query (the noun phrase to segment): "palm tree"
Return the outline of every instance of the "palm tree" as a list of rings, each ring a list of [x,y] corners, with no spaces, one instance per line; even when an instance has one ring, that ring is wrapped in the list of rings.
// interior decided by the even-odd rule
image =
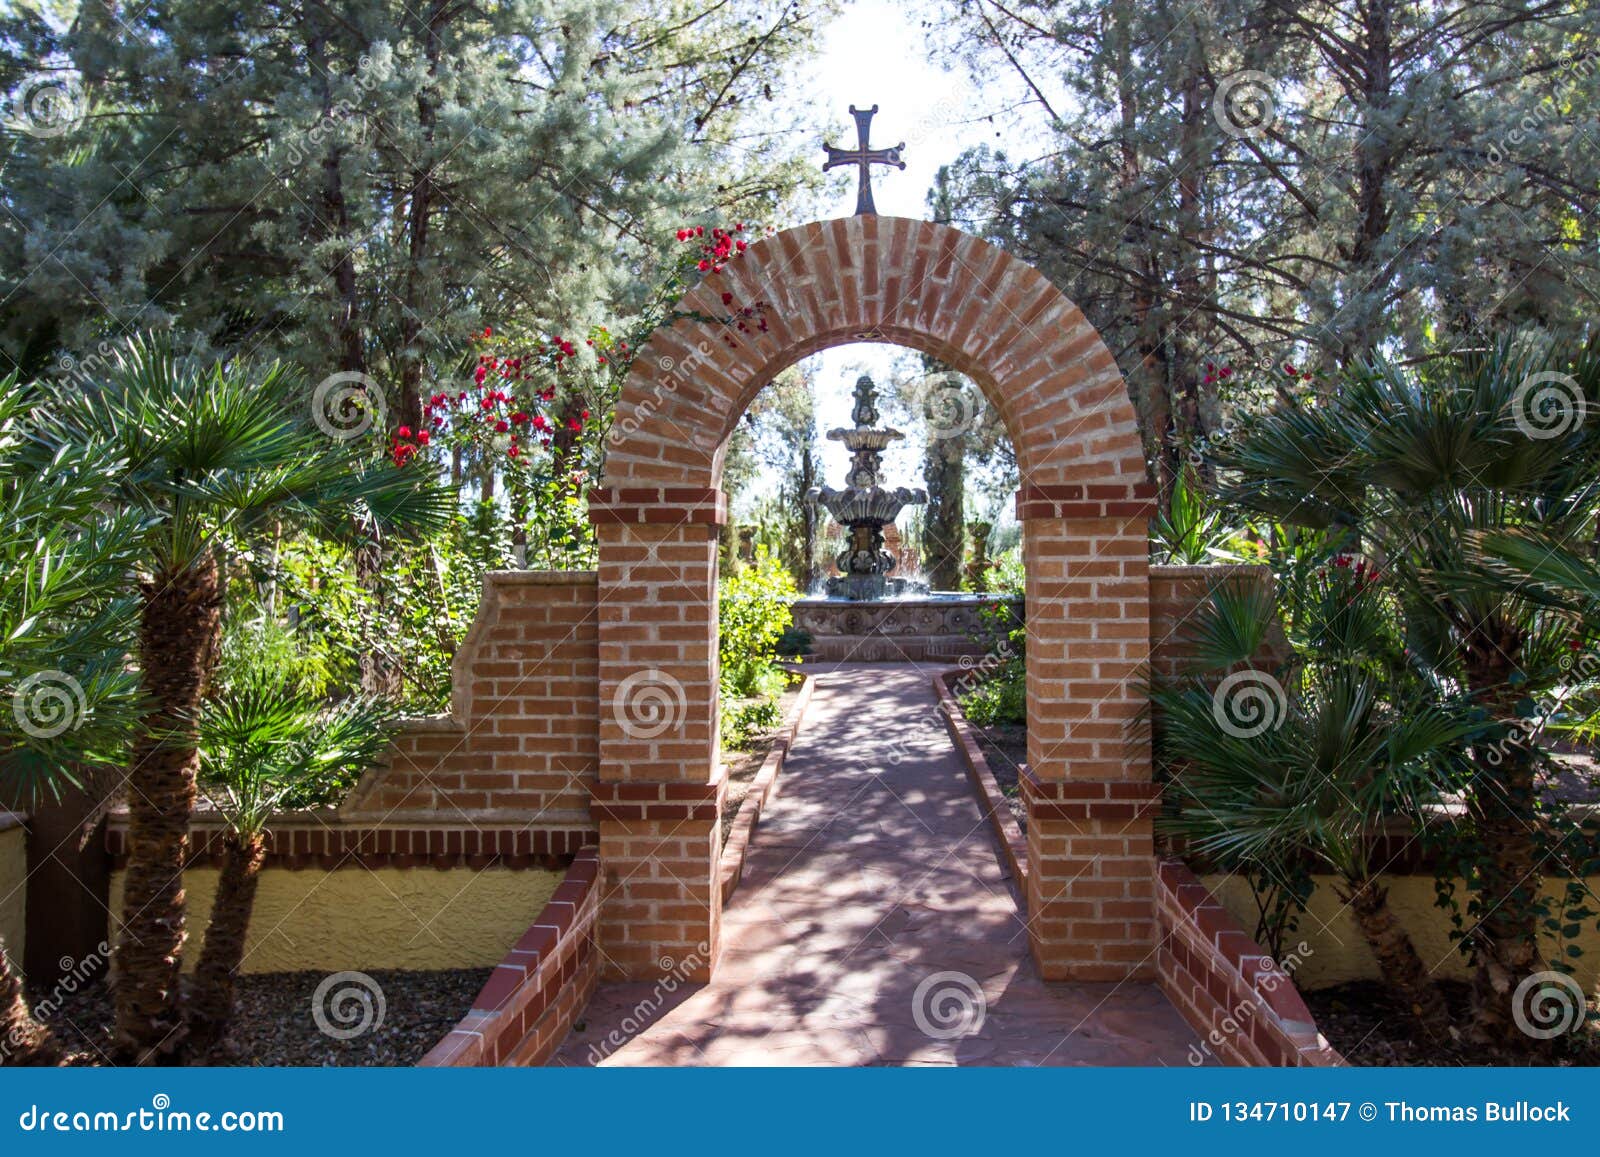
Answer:
[[[198,766],[197,731],[201,704],[216,662],[222,601],[219,550],[230,538],[247,537],[267,524],[344,533],[353,519],[381,530],[438,524],[448,511],[444,492],[389,464],[368,467],[344,445],[314,429],[299,376],[279,363],[259,367],[243,361],[207,364],[179,355],[166,339],[140,339],[116,350],[104,381],[91,391],[60,390],[52,399],[44,431],[52,445],[120,456],[127,466],[115,479],[114,501],[149,520],[140,540],[137,648],[144,712],[135,736],[127,785],[130,825],[122,930],[116,952],[116,1050],[121,1060],[145,1064],[178,1055],[184,1036],[178,984],[185,933],[183,874]]]
[[[1552,605],[1486,552],[1485,544],[1509,533],[1559,547],[1589,541],[1600,505],[1600,357],[1595,346],[1562,349],[1534,337],[1509,337],[1489,349],[1414,371],[1379,362],[1349,372],[1339,389],[1313,403],[1287,405],[1245,424],[1239,439],[1217,455],[1222,497],[1291,525],[1344,528],[1380,560],[1397,593],[1411,652],[1436,672],[1442,686],[1463,686],[1493,725],[1482,730],[1471,750],[1473,771],[1466,794],[1478,851],[1470,860],[1474,1025],[1484,1039],[1522,1043],[1512,1015],[1512,993],[1523,979],[1543,969],[1538,930],[1548,915],[1541,891],[1542,868],[1554,844],[1536,807],[1537,742],[1523,722],[1531,702],[1560,684],[1559,656],[1574,631],[1593,639],[1600,622]]]
[[[224,843],[224,860],[188,1003],[189,1044],[196,1050],[208,1049],[224,1037],[232,1015],[234,980],[242,963],[270,818],[281,810],[319,806],[337,800],[380,755],[387,743],[392,711],[376,700],[361,697],[330,705],[322,684],[310,674],[289,633],[264,619],[248,626],[226,641],[220,688],[205,701],[199,723],[200,787],[232,828]]]
[[[27,808],[59,792],[64,783],[80,787],[85,776],[121,762],[133,720],[133,680],[126,670],[125,628],[130,606],[117,595],[142,527],[136,515],[107,515],[101,505],[106,495],[105,479],[121,467],[116,458],[38,452],[26,413],[38,400],[13,374],[0,380],[0,682],[7,702],[0,711],[0,805]],[[0,941],[0,1041],[6,1044],[0,1063],[51,1063],[58,1053],[46,1027],[33,1022],[18,975]]]
[[[1451,752],[1473,728],[1464,715],[1443,710],[1417,691],[1393,635],[1392,617],[1366,566],[1341,554],[1330,569],[1300,584],[1284,583],[1289,657],[1269,670],[1239,665],[1258,655],[1277,623],[1271,602],[1258,591],[1218,590],[1197,631],[1197,670],[1212,675],[1156,688],[1158,753],[1170,778],[1165,794],[1178,805],[1161,826],[1222,866],[1282,876],[1307,860],[1336,875],[1339,892],[1378,962],[1383,980],[1423,1035],[1438,1040],[1450,1025],[1446,1005],[1408,935],[1388,905],[1378,857],[1389,822],[1396,816],[1416,817],[1451,780]],[[1215,674],[1232,669],[1219,683]]]

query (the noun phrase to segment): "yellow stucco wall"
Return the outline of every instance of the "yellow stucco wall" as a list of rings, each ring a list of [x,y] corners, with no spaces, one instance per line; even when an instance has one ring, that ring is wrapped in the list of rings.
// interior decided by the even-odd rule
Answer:
[[[1291,941],[1305,941],[1312,950],[1297,967],[1293,978],[1298,986],[1308,990],[1377,977],[1377,965],[1349,912],[1340,901],[1329,877],[1317,877],[1317,887]],[[1430,875],[1389,877],[1389,904],[1413,940],[1424,962],[1444,979],[1467,979],[1469,962],[1449,936],[1452,927],[1448,912],[1435,906],[1435,883]],[[1255,908],[1247,882],[1241,878],[1208,875],[1201,878],[1248,933],[1255,927]],[[1600,936],[1590,920],[1577,941],[1585,953],[1578,963],[1577,979],[1591,992],[1600,981]],[[1590,891],[1600,895],[1600,877],[1588,880]],[[1466,897],[1465,886],[1458,886],[1457,897]],[[1561,887],[1547,889],[1555,896],[1561,895]]]
[[[254,907],[244,972],[368,970],[390,968],[435,969],[494,966],[529,926],[563,878],[561,872],[494,868],[476,871],[465,867],[443,871],[427,868],[264,870]],[[197,868],[185,873],[191,939],[185,951],[186,967],[192,968],[198,958],[218,876],[217,868]],[[111,880],[111,911],[120,914],[124,873],[118,871]]]
[[[8,955],[20,970],[23,957],[25,932],[26,864],[25,831],[20,825],[0,829],[0,938],[6,943]]]

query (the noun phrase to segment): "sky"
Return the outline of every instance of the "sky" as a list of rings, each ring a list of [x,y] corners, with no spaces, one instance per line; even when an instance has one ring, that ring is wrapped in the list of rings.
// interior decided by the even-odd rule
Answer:
[[[964,150],[986,142],[1014,144],[1031,129],[1028,120],[1009,111],[1019,104],[1019,89],[1004,75],[986,78],[980,89],[962,67],[949,72],[933,58],[926,21],[936,21],[938,6],[911,0],[848,0],[823,34],[820,52],[791,79],[789,88],[807,103],[808,121],[828,128],[815,139],[817,164],[824,162],[823,140],[841,147],[855,147],[857,132],[848,107],[880,107],[873,121],[871,145],[876,148],[904,143],[905,171],[876,166],[872,187],[879,214],[927,219],[927,196],[940,166],[953,162]],[[818,425],[823,432],[850,424],[851,390],[860,373],[867,372],[886,385],[894,360],[907,352],[897,347],[854,343],[824,351],[806,362],[816,371]],[[885,454],[885,484],[919,486],[921,448],[910,438]],[[834,170],[837,184],[820,207],[820,217],[848,216],[855,212],[856,186],[855,169]],[[824,441],[824,481],[841,487],[848,456],[839,442]]]

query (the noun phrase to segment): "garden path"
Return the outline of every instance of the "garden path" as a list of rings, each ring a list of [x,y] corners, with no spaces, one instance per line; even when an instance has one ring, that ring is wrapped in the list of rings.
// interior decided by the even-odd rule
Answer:
[[[1031,962],[1019,903],[942,721],[930,683],[931,669],[913,664],[849,664],[809,670],[819,679],[811,704],[752,842],[742,884],[724,914],[725,948],[710,985],[680,984],[670,993],[651,983],[604,984],[552,1065],[1184,1065],[1198,1039],[1154,985],[1044,983]]]

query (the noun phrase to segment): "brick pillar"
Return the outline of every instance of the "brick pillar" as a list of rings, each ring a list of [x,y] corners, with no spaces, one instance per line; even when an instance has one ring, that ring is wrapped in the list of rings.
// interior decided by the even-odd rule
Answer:
[[[1149,646],[1148,500],[1140,487],[1028,486],[1018,496],[1018,515],[1025,523],[1027,650],[1028,773],[1021,784],[1028,815],[1030,947],[1042,974],[1049,979],[1099,980],[1150,979],[1156,976],[1152,764],[1149,733],[1141,721]]]
[[[719,942],[721,908],[717,869],[723,791],[717,759],[716,548],[725,504],[720,492],[665,488],[657,490],[607,489],[590,496],[599,549],[599,776],[590,807],[599,829],[602,873],[600,944],[605,975],[614,979],[655,979],[670,973],[684,979],[709,980]]]

